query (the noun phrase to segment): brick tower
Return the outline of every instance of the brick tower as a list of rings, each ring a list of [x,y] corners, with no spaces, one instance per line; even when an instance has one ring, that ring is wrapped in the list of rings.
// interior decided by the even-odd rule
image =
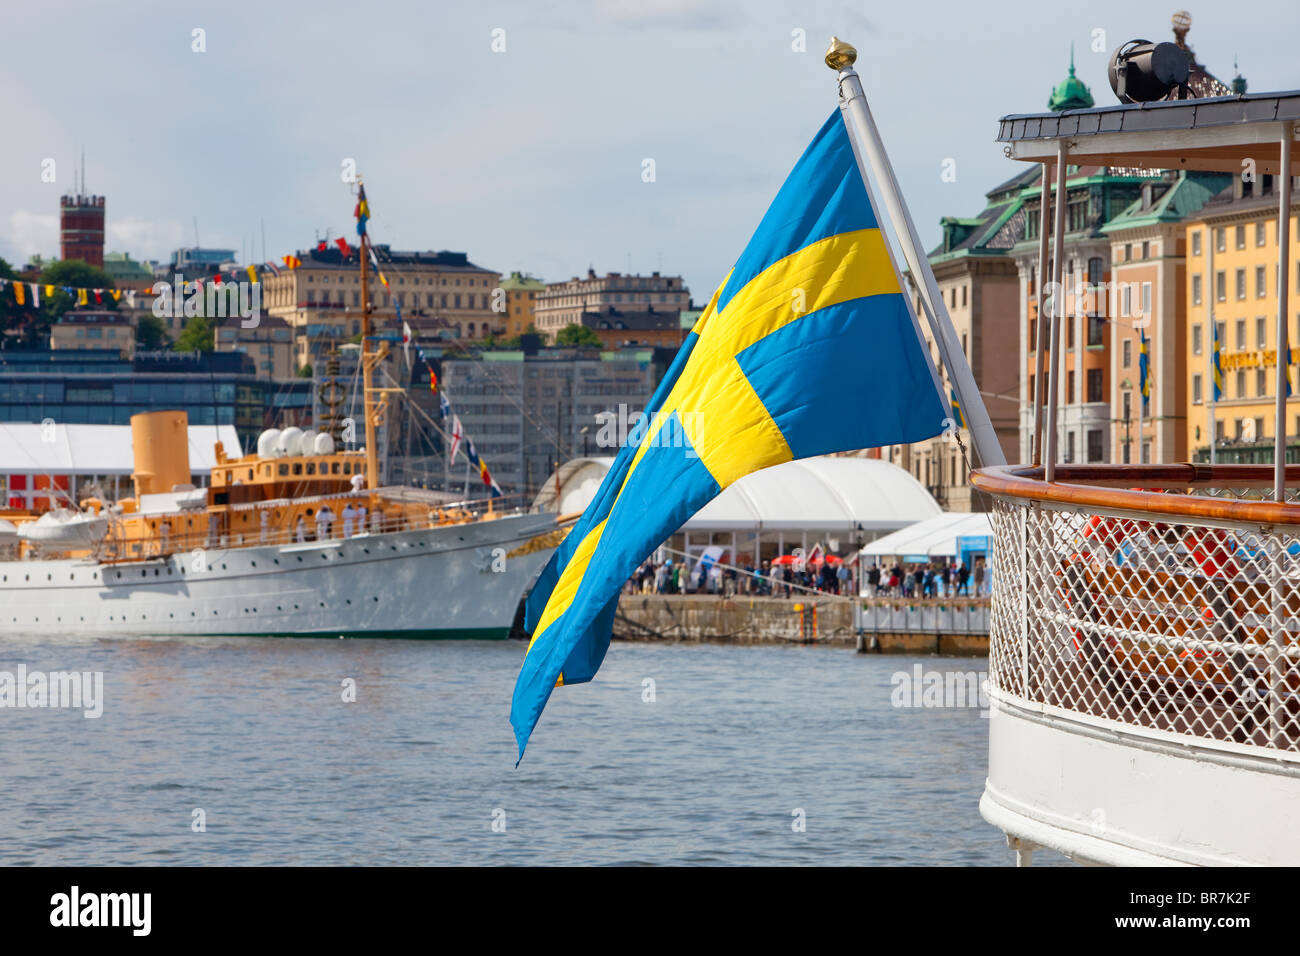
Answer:
[[[79,192],[76,196],[66,195],[61,198],[60,228],[61,232],[61,258],[65,260],[82,260],[91,265],[102,268],[104,261],[105,211],[104,196],[85,195]]]

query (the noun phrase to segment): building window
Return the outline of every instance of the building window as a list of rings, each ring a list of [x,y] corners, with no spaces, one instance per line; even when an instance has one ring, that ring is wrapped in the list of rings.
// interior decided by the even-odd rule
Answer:
[[[1226,301],[1226,276],[1224,271],[1220,270],[1215,272],[1215,296],[1217,300],[1221,302]]]
[[[1125,317],[1130,317],[1133,315],[1132,308],[1132,284],[1127,283],[1123,285],[1121,293],[1121,315]]]
[[[1142,295],[1142,317],[1149,318],[1152,314],[1152,284],[1149,282],[1144,282],[1141,289]]]
[[[1088,335],[1087,344],[1090,347],[1099,347],[1104,345],[1104,338],[1103,321],[1101,317],[1097,316],[1089,316],[1087,322]]]
[[[1150,258],[1150,241],[1143,241],[1142,246],[1142,259],[1145,260]]]
[[[1226,242],[1225,229],[1222,227],[1215,229],[1215,247],[1217,252],[1224,252],[1226,249]]]
[[[1256,370],[1256,395],[1260,397],[1264,397],[1268,394],[1267,389],[1267,372],[1263,369]]]
[[[1244,319],[1237,319],[1235,325],[1235,346],[1237,350],[1246,350],[1246,324]]]
[[[1242,249],[1246,248],[1245,228],[1244,225],[1237,225],[1235,228],[1235,245],[1237,249]]]
[[[1090,429],[1087,433],[1087,456],[1088,462],[1098,462],[1102,460],[1103,452],[1103,433],[1101,429]]]
[[[1131,368],[1132,360],[1132,339],[1125,339],[1122,344],[1122,367],[1126,369]]]
[[[1203,351],[1203,327],[1198,323],[1192,327],[1191,333],[1192,337],[1192,349],[1194,355],[1201,355]]]
[[[1132,243],[1126,243],[1124,247],[1124,257],[1125,261],[1131,261],[1133,257],[1132,254]]]
[[[1203,400],[1203,386],[1202,375],[1198,373],[1193,375],[1192,380],[1192,400],[1193,404],[1202,404]]]
[[[1103,389],[1104,376],[1103,369],[1091,369],[1086,372],[1087,380],[1087,401],[1090,403],[1099,403],[1105,401]]]
[[[1193,305],[1202,305],[1202,277],[1199,273],[1192,276],[1192,301]]]
[[[1075,457],[1076,433],[1071,429],[1067,434],[1067,444],[1065,458],[1065,463],[1074,463]]]
[[[1202,233],[1199,229],[1191,233],[1192,256],[1200,256],[1202,253]]]
[[[1256,334],[1257,348],[1262,349],[1266,348],[1267,344],[1266,327],[1266,320],[1262,317],[1257,317],[1256,322]]]
[[[1074,370],[1068,371],[1067,378],[1066,403],[1073,404],[1077,402],[1075,390],[1075,382],[1076,374]]]
[[[1235,289],[1236,299],[1243,300],[1246,298],[1246,269],[1240,268],[1235,271]]]
[[[1267,293],[1266,270],[1265,266],[1256,266],[1255,277],[1256,294],[1257,298],[1264,298]]]
[[[1257,247],[1262,247],[1266,245],[1266,222],[1257,222],[1255,229],[1255,243]]]
[[[1246,398],[1246,378],[1244,370],[1238,370],[1235,377],[1236,387],[1236,398]]]

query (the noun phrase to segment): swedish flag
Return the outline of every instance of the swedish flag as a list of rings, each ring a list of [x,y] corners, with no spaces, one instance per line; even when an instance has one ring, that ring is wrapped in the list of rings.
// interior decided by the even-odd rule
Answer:
[[[1144,329],[1140,329],[1139,360],[1139,388],[1142,404],[1142,410],[1144,414],[1149,414],[1150,380],[1149,357],[1150,357],[1148,340],[1146,338]]]
[[[1211,322],[1212,334],[1212,360],[1213,390],[1214,402],[1222,400],[1224,382],[1221,361],[1221,353],[1217,322]]]
[[[595,497],[543,571],[526,605],[525,626],[533,636],[515,686],[511,718],[521,754],[554,686],[590,681],[605,657],[620,588],[643,559],[721,491],[746,474],[787,461],[838,451],[918,441],[940,434],[948,413],[939,381],[893,267],[840,114],[836,110],[798,161],[746,248],[688,336],[646,408],[646,427],[622,448]]]
[[[957,426],[964,428],[968,427],[959,399],[954,388],[950,388],[951,417]]]

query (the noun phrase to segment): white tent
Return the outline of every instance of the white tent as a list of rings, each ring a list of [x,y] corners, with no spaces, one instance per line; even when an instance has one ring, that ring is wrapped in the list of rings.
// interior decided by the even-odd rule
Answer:
[[[788,462],[750,474],[734,483],[685,523],[684,530],[692,532],[756,531],[875,532],[896,530],[941,513],[941,509],[924,487],[908,471],[880,459],[841,457],[821,457]]]
[[[690,533],[734,532],[744,534],[790,532],[793,543],[801,540],[800,535],[848,535],[855,532],[869,534],[893,531],[942,513],[939,506],[921,484],[908,472],[879,458],[821,457],[788,462],[742,477],[687,521],[681,530]],[[580,458],[566,463],[559,469],[561,513],[581,511],[591,502],[614,458]],[[551,475],[533,503],[538,510],[556,510],[555,474]]]
[[[86,475],[129,476],[133,471],[132,435],[130,425],[0,423],[0,474],[57,475],[73,474]],[[242,454],[234,425],[192,425],[188,426],[189,462],[191,473],[205,476],[215,464],[214,444],[220,440],[228,457],[238,457]]]
[[[992,535],[989,517],[987,513],[954,513],[944,512],[873,541],[862,548],[859,553],[865,557],[909,556],[954,557],[958,554],[958,538],[988,538]],[[982,550],[987,550],[987,542]]]

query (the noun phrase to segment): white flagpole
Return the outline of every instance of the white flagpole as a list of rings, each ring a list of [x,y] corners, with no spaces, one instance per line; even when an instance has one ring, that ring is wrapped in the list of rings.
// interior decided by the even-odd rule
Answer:
[[[838,72],[841,108],[864,182],[870,192],[867,165],[871,168],[882,194],[882,199],[909,268],[916,279],[918,291],[943,361],[965,416],[976,455],[983,466],[1005,465],[1006,460],[970,368],[944,304],[928,260],[922,251],[920,242],[873,119],[859,78],[853,67],[857,53],[852,46],[833,37],[825,59],[828,66]]]
[[[1215,228],[1211,225],[1206,232],[1208,278],[1208,318],[1210,338],[1208,353],[1208,371],[1209,389],[1208,396],[1210,452],[1210,463],[1212,467],[1216,464],[1217,425],[1217,409],[1215,371],[1215,362],[1218,343],[1215,313],[1216,289],[1214,265],[1214,238]],[[1207,294],[1207,284],[1203,283],[1203,295]]]
[[[1143,447],[1144,401],[1141,363],[1145,359],[1147,363],[1147,372],[1149,376],[1150,359],[1139,352],[1139,374],[1137,410],[1137,445],[1136,464],[1144,464]],[[1141,349],[1141,339],[1138,345]]]
[[[1278,313],[1276,333],[1275,419],[1274,464],[1275,477],[1274,502],[1285,502],[1287,379],[1289,372],[1289,344],[1288,340],[1290,255],[1290,210],[1292,191],[1292,141],[1294,137],[1294,123],[1283,123],[1280,147],[1280,174],[1277,178],[1279,202],[1279,232]]]

